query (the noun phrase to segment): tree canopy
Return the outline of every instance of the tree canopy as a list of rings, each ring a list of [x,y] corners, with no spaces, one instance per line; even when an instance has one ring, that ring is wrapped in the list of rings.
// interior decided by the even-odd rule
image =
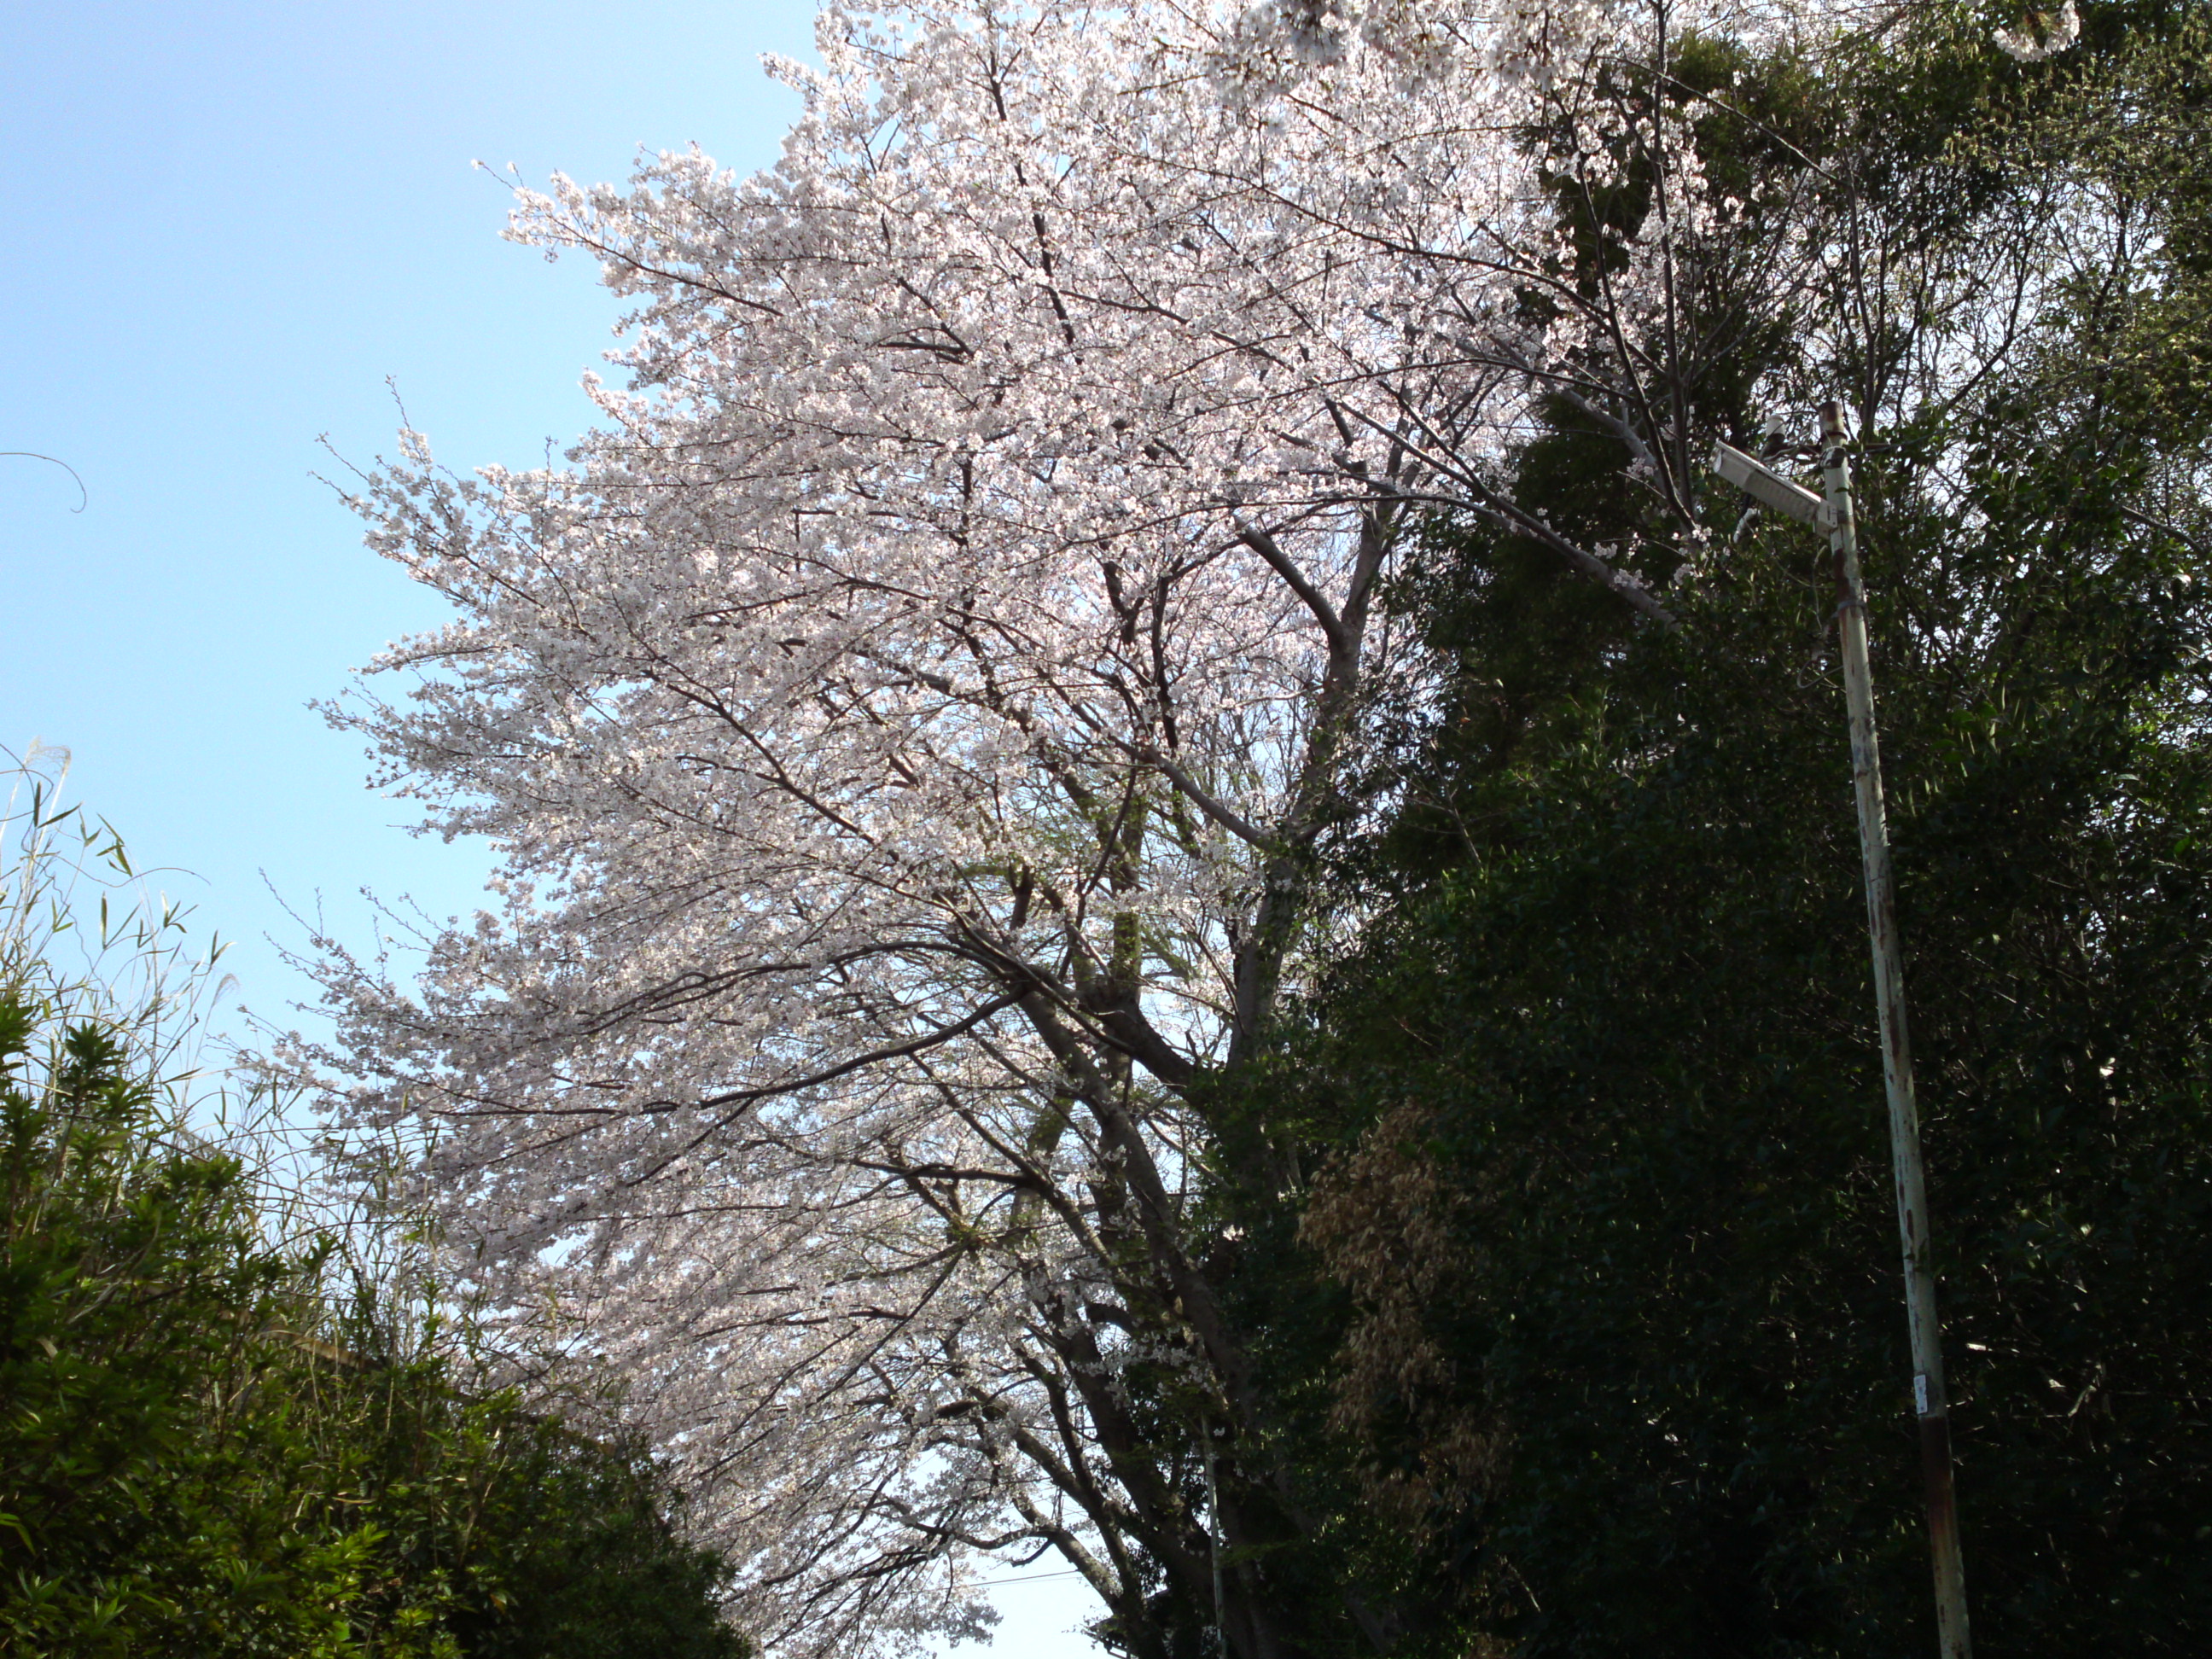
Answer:
[[[1531,1655],[1907,1652],[1932,1647],[1876,1037],[1823,542],[1786,522],[1748,526],[1679,606],[1680,632],[1629,634],[1512,540],[1438,523],[1420,541],[1399,602],[1425,627],[1443,676],[1397,727],[1389,828],[1346,855],[1379,903],[1251,1106],[1301,1123],[1326,1171],[1306,1204],[1254,1217],[1316,1254],[1308,1304],[1266,1285],[1285,1391],[1323,1382],[1334,1417],[1310,1431],[1310,1457],[1393,1519],[1464,1622]],[[1994,1651],[2061,1655],[2105,1642],[2152,1654],[2201,1648],[2207,1529],[2208,1164],[2206,598],[2203,218],[2182,153],[2204,111],[2208,36],[2194,18],[2128,35],[1951,152],[1984,203],[2039,199],[2056,177],[2100,201],[2069,232],[1999,377],[1860,431],[1876,664],[1957,1419],[1969,1591],[1978,1636]],[[1524,453],[1524,489],[1557,489],[1560,511],[1598,512],[1605,439],[1569,417]]]
[[[1715,436],[1789,454],[1814,404],[1840,395],[1860,438],[1882,682],[1898,729],[1900,856],[1931,1089],[1989,1105],[1932,1112],[1939,1212],[2024,1327],[2054,1322],[2066,1266],[2138,1235],[2179,1275],[2203,1172],[2191,1162],[2197,587],[2202,530],[2202,185],[2183,180],[2202,109],[2202,25],[2154,3],[2019,18],[1963,5],[1431,6],[968,5],[825,9],[820,70],[777,65],[807,101],[777,168],[738,179],[695,152],[657,157],[631,185],[521,192],[513,234],[592,258],[636,309],[595,430],[560,468],[453,477],[416,433],[356,495],[374,546],[456,603],[452,627],[395,649],[335,718],[365,734],[434,829],[499,844],[498,912],[422,933],[414,978],[324,942],[338,1042],[291,1054],[356,1125],[417,1139],[414,1191],[437,1209],[472,1293],[579,1336],[629,1377],[625,1410],[692,1481],[756,1629],[793,1656],[975,1629],[977,1564],[1054,1551],[1099,1593],[1117,1650],[1263,1659],[1505,1639],[1595,1653],[1652,1618],[1747,1652],[1892,1638],[1911,1549],[1887,1450],[1879,1134],[1862,1135],[1869,1024],[1825,631],[1802,550],[1705,477]],[[2112,1317],[2061,1353],[2018,1350],[2045,1384],[2138,1359],[2173,1380],[2201,1340]],[[2063,1545],[2018,1547],[2009,1595],[2064,1628],[2096,1578]],[[2055,1480],[2045,1451],[2097,1422],[2092,1388],[2063,1430],[1974,1419],[1966,1456]],[[2061,1098],[2121,1097],[2146,1103],[2124,1134]],[[2159,1454],[2136,1517],[2185,1509]]]

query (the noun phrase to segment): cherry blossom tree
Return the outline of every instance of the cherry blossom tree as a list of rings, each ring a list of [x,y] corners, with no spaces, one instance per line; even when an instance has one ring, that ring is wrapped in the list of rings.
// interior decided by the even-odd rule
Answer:
[[[805,1656],[976,1628],[975,1564],[1054,1554],[1096,1588],[1124,1650],[1159,1655],[1174,1620],[1220,1624],[1227,1652],[1257,1658],[1304,1650],[1258,1546],[1299,1516],[1267,1455],[1238,1335],[1223,1310],[1193,1206],[1230,1155],[1207,1118],[1204,1079],[1250,1056],[1308,963],[1318,842],[1346,824],[1363,701],[1401,668],[1378,592],[1411,514],[1466,514],[1547,547],[1652,627],[1701,547],[1687,392],[1725,352],[1707,246],[1759,242],[1760,304],[1784,303],[1818,247],[1703,180],[1672,115],[1611,85],[1608,65],[1664,58],[1666,16],[1581,0],[1376,12],[934,0],[886,12],[824,11],[819,70],[772,64],[805,100],[777,168],[739,179],[695,152],[659,155],[628,187],[520,192],[516,238],[593,257],[635,309],[594,430],[558,469],[447,474],[416,434],[356,495],[373,546],[455,603],[453,625],[394,648],[337,718],[363,732],[435,830],[499,848],[498,912],[422,933],[419,975],[324,944],[340,1042],[315,1055],[356,1124],[422,1128],[422,1180],[485,1294],[611,1361],[746,1573],[744,1616],[775,1654]],[[1514,501],[1503,464],[1542,409],[1565,405],[1618,440],[1654,529],[1634,550],[1586,546]],[[1244,1176],[1294,1187],[1304,1173],[1263,1134]],[[1644,206],[1624,222],[1561,210],[1633,185]],[[1794,27],[1712,10],[1711,27]]]

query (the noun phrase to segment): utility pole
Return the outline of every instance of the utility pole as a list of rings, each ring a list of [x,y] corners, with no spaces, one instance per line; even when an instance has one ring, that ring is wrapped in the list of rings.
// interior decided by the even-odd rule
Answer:
[[[1209,1420],[1200,1418],[1201,1438],[1205,1449],[1205,1468],[1208,1508],[1208,1537],[1214,1620],[1212,1633],[1215,1659],[1226,1659],[1224,1580],[1220,1558],[1221,1540],[1213,1440]]]
[[[1716,446],[1714,470],[1762,503],[1828,532],[1834,563],[1842,657],[1902,1252],[1917,1416],[1932,1554],[1941,1659],[1972,1659],[1953,1476],[1953,1464],[1925,1186],[1875,726],[1863,589],[1858,564],[1850,477],[1842,406],[1831,400],[1819,411],[1826,499],[1815,496],[1727,444]]]

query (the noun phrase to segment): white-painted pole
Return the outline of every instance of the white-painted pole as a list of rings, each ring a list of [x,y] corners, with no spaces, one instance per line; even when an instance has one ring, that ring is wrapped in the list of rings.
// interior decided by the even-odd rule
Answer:
[[[1863,590],[1857,558],[1850,478],[1842,407],[1830,401],[1820,411],[1827,526],[1835,561],[1841,646],[1902,1249],[1917,1416],[1930,1534],[1941,1659],[1970,1659],[1971,1647],[1955,1500],[1946,1391],[1903,975],[1875,726]]]

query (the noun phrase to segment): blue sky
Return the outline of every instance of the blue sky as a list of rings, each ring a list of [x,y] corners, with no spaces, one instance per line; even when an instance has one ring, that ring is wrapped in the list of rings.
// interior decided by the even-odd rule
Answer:
[[[471,161],[599,179],[624,176],[637,148],[701,143],[732,166],[769,164],[797,100],[761,73],[759,53],[809,50],[811,8],[791,2],[752,5],[387,3],[374,5],[97,5],[15,9],[0,65],[0,167],[9,252],[0,270],[0,447],[58,455],[82,473],[91,499],[82,513],[66,474],[25,459],[0,459],[0,549],[7,634],[0,660],[0,743],[67,744],[76,797],[118,824],[141,860],[185,867],[205,920],[241,939],[229,962],[255,1012],[274,1018],[301,994],[262,936],[298,936],[262,881],[303,908],[323,894],[342,930],[368,927],[357,890],[416,893],[441,914],[471,907],[484,857],[400,834],[405,807],[366,793],[359,746],[308,711],[390,638],[439,621],[437,603],[360,548],[356,524],[313,473],[336,471],[317,439],[359,462],[390,448],[397,418],[387,378],[449,462],[530,464],[592,418],[576,383],[605,346],[617,309],[586,262],[556,265],[499,239],[507,197]]]
[[[191,872],[162,878],[236,945],[226,962],[257,1016],[288,1026],[310,988],[283,967],[277,947],[303,940],[283,905],[325,909],[337,934],[365,944],[371,923],[359,890],[415,896],[438,915],[473,908],[484,854],[408,836],[406,806],[369,793],[359,745],[309,710],[391,639],[440,621],[438,604],[361,549],[354,520],[313,474],[335,469],[317,440],[359,463],[390,449],[397,418],[387,378],[448,465],[533,464],[591,421],[577,381],[605,347],[617,310],[583,262],[556,265],[500,240],[506,196],[471,161],[597,180],[625,176],[636,150],[698,143],[726,166],[770,165],[797,100],[761,73],[760,53],[808,54],[812,8],[800,0],[695,5],[389,0],[380,4],[97,4],[11,9],[0,52],[0,447],[60,456],[83,477],[88,503],[58,468],[0,458],[0,741],[20,754],[34,738],[72,750],[71,794],[122,830],[138,860]],[[1064,1632],[1081,1606],[1060,1579],[1007,1587],[997,1652],[1037,1659],[1092,1650]]]

